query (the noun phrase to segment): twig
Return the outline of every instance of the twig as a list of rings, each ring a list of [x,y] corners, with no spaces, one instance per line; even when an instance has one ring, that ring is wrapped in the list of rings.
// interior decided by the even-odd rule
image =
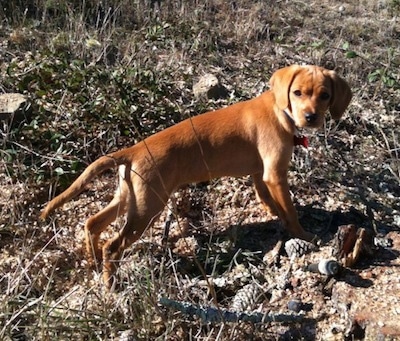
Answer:
[[[14,141],[10,141],[11,143],[28,152],[31,153],[36,156],[41,158],[53,161],[59,161],[73,163],[74,161],[75,160],[62,159],[64,158],[56,157],[52,157],[41,154],[19,143]]]
[[[242,321],[246,322],[259,323],[279,322],[288,323],[293,323],[302,322],[308,319],[304,315],[296,314],[255,313],[250,313],[231,311],[209,307],[201,307],[188,302],[183,302],[177,301],[163,297],[159,298],[159,304],[164,306],[181,312],[186,315],[199,317],[203,322],[208,323],[235,322]]]
[[[174,212],[172,208],[168,207],[167,206],[168,211],[166,220],[165,221],[164,230],[162,238],[162,245],[165,247],[167,243],[171,224],[174,218]]]

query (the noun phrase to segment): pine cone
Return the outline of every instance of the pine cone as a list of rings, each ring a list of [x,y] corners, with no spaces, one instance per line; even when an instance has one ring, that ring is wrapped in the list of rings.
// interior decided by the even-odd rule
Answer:
[[[259,297],[262,292],[261,287],[257,284],[253,282],[244,286],[240,289],[238,291],[234,297],[231,306],[231,310],[240,312],[241,311],[252,310],[257,302]]]
[[[295,238],[288,240],[285,244],[285,250],[287,254],[290,258],[300,257],[301,256],[317,249],[316,245],[314,244],[301,239]]]

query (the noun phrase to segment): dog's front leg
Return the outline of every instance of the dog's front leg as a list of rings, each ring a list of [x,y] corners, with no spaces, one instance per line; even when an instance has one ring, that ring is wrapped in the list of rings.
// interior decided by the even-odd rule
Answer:
[[[290,196],[286,172],[278,172],[271,170],[268,174],[264,174],[264,181],[275,204],[279,216],[288,232],[294,237],[310,241],[314,239],[315,235],[309,232],[305,231],[299,222],[298,217]]]
[[[262,204],[265,210],[270,217],[277,216],[279,215],[275,203],[272,198],[269,192],[268,188],[263,180],[263,178],[262,173],[258,173],[252,175],[254,185],[256,190],[256,194],[258,199]]]

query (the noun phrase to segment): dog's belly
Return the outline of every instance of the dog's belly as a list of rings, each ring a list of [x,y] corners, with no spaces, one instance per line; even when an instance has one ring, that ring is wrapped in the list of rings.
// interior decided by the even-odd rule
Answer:
[[[239,177],[262,172],[262,162],[257,152],[252,152],[247,149],[247,151],[242,151],[238,150],[234,153],[230,153],[224,150],[220,152],[209,153],[205,155],[199,155],[190,157],[191,160],[189,164],[182,160],[180,170],[186,170],[185,178],[186,182],[201,182],[225,176]]]

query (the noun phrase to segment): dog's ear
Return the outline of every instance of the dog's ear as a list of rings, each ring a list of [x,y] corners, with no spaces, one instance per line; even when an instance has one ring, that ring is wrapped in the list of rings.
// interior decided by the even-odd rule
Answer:
[[[330,106],[330,111],[332,119],[339,120],[348,106],[350,102],[352,97],[352,93],[350,88],[347,82],[343,79],[337,75],[335,71],[329,71],[329,77],[331,78],[333,86],[333,93],[332,100]]]
[[[270,80],[270,87],[274,94],[276,103],[280,109],[284,110],[289,107],[289,90],[292,83],[296,75],[302,68],[301,66],[297,65],[293,65],[280,69],[274,72]]]

